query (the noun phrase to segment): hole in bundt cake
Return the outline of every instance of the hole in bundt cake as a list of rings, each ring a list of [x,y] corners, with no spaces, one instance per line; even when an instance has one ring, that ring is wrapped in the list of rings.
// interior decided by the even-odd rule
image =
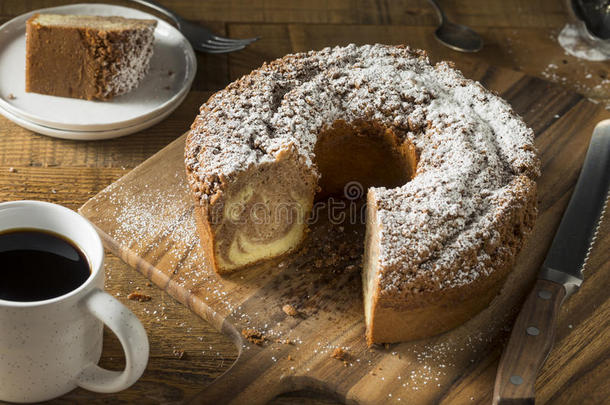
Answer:
[[[414,146],[408,140],[404,140],[394,131],[375,122],[361,120],[349,123],[339,119],[330,127],[319,134],[315,149],[315,162],[321,175],[318,186],[320,190],[316,196],[316,200],[322,200],[330,196],[346,197],[353,200],[353,195],[349,195],[348,185],[354,185],[360,188],[360,197],[366,197],[366,190],[373,186],[381,186],[391,188],[403,185],[414,177],[417,159]]]
[[[214,228],[214,255],[219,272],[227,271],[293,250],[303,239],[307,225],[313,226],[323,214],[333,224],[347,223],[364,225],[365,217],[364,202],[368,188],[374,186],[397,187],[413,179],[417,158],[413,144],[392,130],[375,122],[361,120],[348,123],[339,119],[319,134],[314,150],[316,164],[320,177],[316,187],[316,176],[312,170],[305,170],[297,153],[289,147],[277,155],[276,159],[253,167],[246,171],[226,189],[210,214],[212,220],[210,226]],[[330,196],[348,199],[350,204],[331,204]],[[322,203],[326,200],[330,203],[312,206],[316,189],[318,202]]]
[[[415,176],[417,161],[416,150],[412,143],[393,130],[373,121],[357,121],[349,123],[339,120],[318,135],[315,150],[315,162],[320,173],[319,190],[316,196],[317,204],[325,200],[329,201],[329,208],[335,198],[343,198],[351,201],[343,207],[347,210],[352,210],[355,202],[358,207],[356,219],[351,213],[342,216],[353,225],[358,225],[354,228],[355,242],[361,250],[364,246],[363,281],[362,286],[367,320],[371,317],[370,313],[372,292],[371,285],[374,281],[374,271],[367,271],[376,268],[374,261],[378,254],[376,248],[375,232],[365,231],[365,226],[376,228],[377,224],[367,212],[365,204],[368,188],[373,187],[396,188],[408,182]],[[360,199],[355,201],[355,196]]]

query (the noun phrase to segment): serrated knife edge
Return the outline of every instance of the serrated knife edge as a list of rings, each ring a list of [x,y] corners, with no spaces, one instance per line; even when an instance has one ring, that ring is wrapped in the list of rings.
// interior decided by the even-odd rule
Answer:
[[[538,279],[551,281],[563,285],[568,296],[575,292],[583,282],[583,271],[587,262],[608,204],[610,181],[610,120],[604,120],[596,126],[588,148],[581,172],[578,178],[568,205],[563,215],[540,272]]]
[[[585,272],[589,258],[592,251],[596,242],[602,222],[607,212],[609,200],[610,200],[610,190],[607,194],[606,199],[603,205],[603,207],[599,216],[597,224],[592,236],[586,255],[581,268],[581,272]]]

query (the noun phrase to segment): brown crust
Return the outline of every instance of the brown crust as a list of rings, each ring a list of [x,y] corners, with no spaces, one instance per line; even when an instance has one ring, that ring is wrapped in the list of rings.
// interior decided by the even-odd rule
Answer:
[[[432,292],[426,292],[421,295],[422,302],[417,304],[407,303],[403,305],[393,300],[384,301],[377,294],[373,298],[373,314],[370,324],[367,329],[366,337],[368,345],[416,340],[436,335],[452,329],[468,320],[486,307],[499,292],[506,278],[512,267],[513,262],[506,262],[488,276],[479,278],[473,283],[447,290],[439,290]]]
[[[222,274],[222,270],[219,267],[216,258],[216,256],[213,251],[215,240],[214,234],[211,229],[209,220],[207,220],[207,207],[200,204],[200,199],[196,197],[194,199],[194,208],[193,213],[196,223],[196,227],[198,231],[200,240],[200,245],[204,252],[204,255],[209,262],[209,264],[213,270],[219,274]]]

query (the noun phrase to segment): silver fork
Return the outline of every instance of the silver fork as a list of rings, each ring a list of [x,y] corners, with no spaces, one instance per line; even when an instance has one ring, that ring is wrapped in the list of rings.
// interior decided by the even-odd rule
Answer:
[[[132,1],[149,7],[161,13],[169,18],[176,24],[178,28],[189,41],[195,50],[208,53],[225,53],[237,51],[243,49],[248,45],[258,40],[259,37],[244,39],[234,39],[223,37],[216,35],[205,27],[192,23],[184,19],[155,1],[149,0],[132,0]]]

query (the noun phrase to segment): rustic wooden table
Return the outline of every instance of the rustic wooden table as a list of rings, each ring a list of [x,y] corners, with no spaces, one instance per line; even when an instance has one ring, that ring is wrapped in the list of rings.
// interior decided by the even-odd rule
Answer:
[[[91,197],[187,130],[200,105],[209,95],[262,63],[288,53],[347,43],[403,43],[428,50],[433,60],[450,59],[459,65],[481,61],[518,70],[559,83],[600,103],[610,104],[609,63],[583,61],[565,54],[555,38],[568,19],[563,2],[555,0],[513,1],[492,0],[442,1],[448,15],[455,21],[472,26],[483,35],[486,45],[480,53],[472,55],[457,53],[439,45],[432,36],[437,21],[432,10],[424,0],[371,1],[367,0],[306,1],[192,0],[160,1],[179,13],[230,37],[262,36],[262,40],[243,51],[228,55],[198,55],[198,72],[192,90],[182,106],[163,122],[145,131],[120,139],[98,142],[74,142],[55,139],[29,132],[0,116],[0,201],[31,199],[50,201],[76,209]],[[151,349],[149,365],[143,376],[133,387],[118,394],[100,395],[77,389],[54,403],[181,403],[195,394],[232,364],[237,352],[230,341],[173,299],[149,284],[145,278],[109,253],[106,258],[107,290],[127,305],[142,321],[149,335]],[[540,403],[602,403],[610,397],[610,302],[607,295],[593,311],[599,327],[592,330],[575,329],[558,342],[537,382]],[[476,378],[460,383],[460,391],[446,396],[450,403],[488,403],[500,352],[499,348],[477,367]],[[33,0],[3,0],[0,4],[0,24],[29,10],[79,1]],[[113,369],[122,369],[122,350],[116,338],[106,330],[101,365]],[[297,392],[277,397],[273,403],[337,403],[323,393]],[[610,248],[609,221],[605,220],[592,263],[608,268]],[[579,324],[578,311],[568,311],[560,316],[560,329]],[[153,298],[143,303],[126,300],[127,295],[138,287]],[[471,392],[477,392],[476,401],[471,401]],[[129,2],[110,2],[124,5]]]

